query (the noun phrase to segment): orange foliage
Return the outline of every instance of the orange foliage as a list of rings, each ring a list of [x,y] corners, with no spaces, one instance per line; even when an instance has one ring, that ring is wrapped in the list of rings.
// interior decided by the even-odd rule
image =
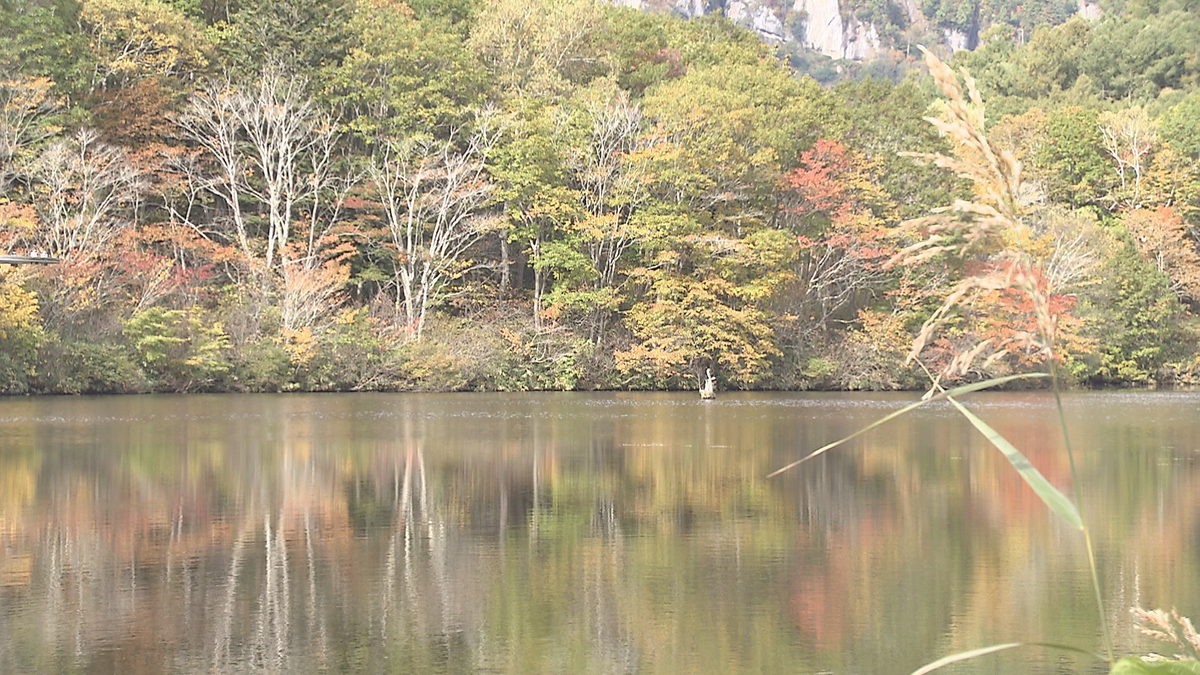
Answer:
[[[1060,360],[1089,352],[1096,346],[1094,340],[1081,336],[1082,321],[1071,313],[1076,304],[1076,296],[1053,292],[1042,271],[1031,265],[1002,261],[967,265],[968,278],[985,280],[958,304],[958,318],[948,323],[946,333],[930,341],[922,359],[932,368],[949,375],[964,375],[977,357],[982,358],[981,372],[989,376],[1006,372],[1035,370],[1043,366],[1048,357]]]
[[[1193,303],[1200,302],[1200,255],[1197,251],[1197,242],[1192,235],[1186,222],[1170,207],[1164,206],[1152,211],[1138,209],[1126,213],[1123,220],[1144,259],[1152,263],[1169,278],[1171,288],[1181,300]]]

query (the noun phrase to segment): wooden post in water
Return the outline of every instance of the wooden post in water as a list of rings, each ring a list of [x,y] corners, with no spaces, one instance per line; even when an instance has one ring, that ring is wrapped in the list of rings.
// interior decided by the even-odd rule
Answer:
[[[706,369],[707,378],[698,390],[702,399],[707,400],[715,399],[715,379],[710,369]]]

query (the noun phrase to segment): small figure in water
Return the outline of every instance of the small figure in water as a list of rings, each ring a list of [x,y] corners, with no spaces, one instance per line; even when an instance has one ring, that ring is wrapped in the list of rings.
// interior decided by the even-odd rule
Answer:
[[[707,378],[699,389],[699,391],[701,398],[706,400],[711,399],[715,399],[715,379],[710,369],[706,369]]]

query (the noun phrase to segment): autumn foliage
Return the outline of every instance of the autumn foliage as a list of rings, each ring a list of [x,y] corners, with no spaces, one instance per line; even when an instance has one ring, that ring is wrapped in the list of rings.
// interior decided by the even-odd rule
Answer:
[[[899,84],[871,79],[825,87],[781,64],[770,46],[722,17],[689,21],[588,0],[440,3],[283,1],[277,13],[252,4],[84,1],[74,21],[0,8],[11,24],[0,30],[0,250],[58,256],[60,264],[4,274],[11,332],[4,391],[262,391],[352,389],[693,388],[709,368],[723,388],[896,388],[921,386],[927,375],[916,362],[903,363],[905,336],[916,335],[924,366],[948,379],[968,379],[1038,367],[1052,352],[1083,383],[1187,381],[1199,372],[1191,314],[1200,296],[1198,94],[1181,79],[1169,102],[1110,101],[1035,95],[1042,72],[999,81],[1000,60],[1027,48],[996,43],[966,55],[980,82],[934,74],[957,95],[938,101],[916,76],[916,58],[903,60],[915,76]],[[982,100],[995,94],[1002,113],[984,121]],[[312,19],[301,31],[283,15]]]

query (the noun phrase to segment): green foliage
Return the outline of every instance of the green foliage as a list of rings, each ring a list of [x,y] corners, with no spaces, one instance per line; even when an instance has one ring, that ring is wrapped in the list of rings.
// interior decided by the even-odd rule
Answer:
[[[1195,87],[1200,76],[1200,16],[1193,11],[1169,10],[1146,16],[1111,17],[1097,26],[1081,60],[1081,69],[1093,80],[1093,87],[1106,97],[1117,100],[1131,97],[1152,99],[1165,89],[1179,89]]]
[[[1200,90],[1192,92],[1166,111],[1158,121],[1158,135],[1161,145],[1154,158],[1155,167],[1161,168],[1165,179],[1159,179],[1165,197],[1163,201],[1172,202],[1193,227],[1200,226]]]
[[[67,91],[78,94],[87,91],[95,65],[86,40],[78,28],[79,3],[72,0],[56,0],[52,2],[28,2],[24,0],[0,0],[0,72],[18,73],[51,78]]]
[[[611,64],[603,40],[606,27],[606,15],[603,7],[594,0],[495,0],[486,5],[480,14],[470,38],[471,46],[505,98],[555,100],[575,86],[584,85],[594,78],[606,74]]]
[[[676,20],[666,22],[668,47],[679,50],[683,62],[688,68],[719,65],[753,65],[757,63],[774,61],[771,48],[753,33],[738,26],[721,14],[710,14],[683,22]]]
[[[470,113],[488,93],[488,83],[478,62],[469,51],[459,31],[447,22],[431,19],[421,20],[402,2],[356,2],[347,28],[356,38],[356,44],[332,75],[328,94],[333,105],[341,109],[351,130],[369,140],[432,132],[444,135],[463,126],[470,118]]]
[[[1175,147],[1178,151],[1192,161],[1200,161],[1200,90],[1194,90],[1177,104],[1169,109],[1160,119],[1158,128],[1161,139]]]
[[[55,334],[48,334],[39,351],[39,364],[36,390],[40,393],[75,394],[104,394],[146,391],[150,387],[139,368],[130,358],[128,351],[123,345],[85,341],[65,341]]]
[[[324,70],[337,67],[345,57],[354,40],[347,28],[353,0],[263,0],[243,3],[230,15],[228,31],[221,45],[226,67],[242,76],[248,76],[258,72],[265,66],[280,66],[292,72],[300,73],[319,81]]]
[[[468,24],[473,21],[480,9],[482,4],[480,0],[407,0],[406,4],[411,7],[418,19],[423,20],[442,21],[451,25]]]
[[[836,373],[838,366],[836,362],[826,357],[812,357],[807,360],[801,372],[804,378],[814,382],[820,389],[820,385],[828,380]]]
[[[678,137],[679,156],[668,158],[677,166],[683,161],[689,172],[668,178],[686,199],[703,195],[703,189],[733,182],[770,188],[775,173],[785,166],[792,166],[817,139],[837,137],[845,128],[845,122],[833,98],[811,79],[797,79],[775,62],[761,61],[753,64],[722,63],[708,68],[695,68],[682,78],[663,83],[647,95],[645,106],[646,114],[657,121],[659,133]]]
[[[950,0],[923,0],[921,6],[925,16],[943,27],[955,29],[970,34],[986,30],[990,26],[1005,24],[1016,28],[1031,30],[1036,24],[1057,24],[1067,20],[1076,10],[1074,3],[1064,0],[1034,0],[1030,2],[1018,0],[971,0],[964,2],[954,2]]]
[[[672,45],[669,36],[673,34],[671,18],[665,15],[648,13],[629,8],[615,8],[609,12],[609,39],[615,47],[616,79],[622,89],[639,96],[647,89],[663,81],[680,77],[687,71],[688,65],[680,48]]]
[[[295,373],[288,351],[277,341],[270,339],[259,339],[240,345],[235,353],[233,366],[228,379],[234,389],[247,392],[278,392],[287,391],[295,387],[292,378]]]
[[[841,84],[833,90],[841,109],[849,120],[849,127],[842,136],[846,144],[862,152],[865,158],[880,164],[874,177],[877,185],[884,190],[891,205],[898,208],[898,216],[905,219],[919,216],[930,203],[948,203],[953,197],[962,195],[964,188],[947,179],[944,173],[933,166],[916,163],[901,152],[949,152],[949,144],[923,118],[932,100],[912,79],[895,86],[883,80],[868,79],[860,82]]]
[[[1113,186],[1113,179],[1099,126],[1099,110],[1069,106],[1050,116],[1046,127],[1047,141],[1041,147],[1035,160],[1038,172],[1045,177],[1045,190],[1052,201],[1068,204],[1074,208],[1100,203],[1102,196],[1107,194]]]
[[[1200,15],[1163,3],[1158,11],[1128,14],[1109,12],[1096,24],[1077,16],[1057,26],[1058,21],[1042,22],[1022,46],[1016,47],[1010,31],[998,29],[984,36],[980,48],[955,59],[979,78],[982,90],[994,106],[997,97],[1016,97],[1029,101],[1048,98],[1078,104],[1080,95],[1115,101],[1131,99],[1149,101],[1168,91],[1194,89],[1200,76]],[[1021,113],[1008,102],[998,106],[1005,112]],[[1074,96],[1062,96],[1070,90]]]
[[[1141,259],[1131,241],[1127,242],[1123,254],[1110,258],[1099,275],[1107,281],[1084,311],[1095,317],[1093,330],[1100,343],[1099,359],[1087,380],[1095,384],[1151,384],[1158,380],[1161,368],[1173,358],[1177,358],[1181,335],[1179,320],[1181,309],[1163,273]]]
[[[220,322],[209,325],[194,312],[152,307],[136,312],[124,325],[124,333],[139,365],[155,391],[182,392],[207,391],[223,387],[225,377],[232,367],[227,357],[229,339]]]

